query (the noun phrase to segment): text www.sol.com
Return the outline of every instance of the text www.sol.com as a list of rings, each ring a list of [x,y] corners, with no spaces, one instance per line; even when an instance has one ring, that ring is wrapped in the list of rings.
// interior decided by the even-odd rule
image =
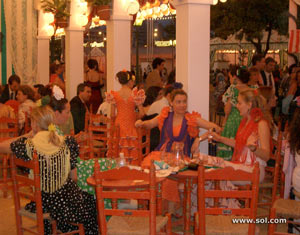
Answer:
[[[287,220],[282,218],[278,218],[272,219],[265,218],[249,219],[244,218],[246,219],[239,218],[241,219],[232,219],[232,223],[235,224],[253,224],[251,223],[258,224],[282,224],[287,222]]]

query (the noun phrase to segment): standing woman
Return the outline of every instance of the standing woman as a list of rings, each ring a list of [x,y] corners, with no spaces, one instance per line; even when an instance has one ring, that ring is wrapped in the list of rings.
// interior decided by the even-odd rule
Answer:
[[[236,108],[239,91],[240,92],[244,90],[249,88],[247,84],[249,80],[250,75],[248,71],[244,69],[237,69],[236,72],[237,76],[233,75],[234,79],[233,83],[226,91],[223,96],[224,107],[225,117],[223,123],[224,128],[221,135],[228,138],[234,139],[241,120],[242,118],[237,108]],[[217,147],[217,156],[225,159],[223,160],[231,160],[232,155],[233,151],[231,147],[220,143]]]
[[[88,71],[86,73],[85,78],[85,82],[90,86],[92,90],[92,94],[90,100],[89,99],[89,104],[92,105],[92,112],[95,114],[97,111],[100,105],[103,101],[103,99],[101,93],[101,88],[104,86],[102,76],[103,76],[100,72],[98,67],[98,63],[97,61],[93,59],[89,59],[87,62],[88,67]]]
[[[54,124],[54,113],[48,105],[41,107],[34,108],[31,114],[31,119],[32,131],[34,136],[31,138],[24,137],[12,139],[8,141],[0,143],[0,153],[13,153],[16,157],[24,160],[28,160],[32,159],[33,152],[36,151],[39,159],[39,165],[41,177],[42,205],[44,213],[49,213],[51,218],[57,221],[58,229],[65,233],[75,228],[67,222],[80,223],[84,224],[85,234],[98,234],[97,218],[95,200],[88,194],[80,190],[76,184],[71,178],[74,173],[79,152],[78,145],[73,137],[64,137],[57,134]],[[26,205],[25,209],[35,213],[35,203],[32,202]],[[52,234],[50,223],[45,222],[45,234]]]
[[[266,162],[268,161],[271,153],[271,146],[270,123],[268,111],[265,110],[265,100],[262,96],[258,94],[257,90],[248,89],[239,93],[238,102],[236,106],[242,118],[238,130],[234,139],[222,136],[212,132],[213,139],[224,144],[234,148],[232,160],[234,162],[241,163],[247,165],[252,165],[256,162],[258,162],[260,167],[260,183],[264,179]]]
[[[111,117],[116,117],[115,122],[116,125],[119,125],[120,129],[120,152],[123,152],[126,157],[131,157],[134,159],[138,156],[137,147],[137,131],[135,127],[135,123],[137,119],[144,116],[144,109],[142,105],[145,99],[145,95],[144,90],[137,90],[137,88],[133,89],[135,82],[135,76],[128,71],[122,71],[115,74],[118,80],[122,87],[119,91],[112,91],[106,94],[106,98],[108,103],[112,104],[111,111]],[[136,111],[136,106],[138,109],[138,114]]]

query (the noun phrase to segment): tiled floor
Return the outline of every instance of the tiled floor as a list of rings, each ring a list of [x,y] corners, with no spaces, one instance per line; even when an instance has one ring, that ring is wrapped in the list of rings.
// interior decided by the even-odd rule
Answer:
[[[10,192],[8,198],[4,198],[2,197],[2,193],[0,190],[0,235],[14,235],[18,234],[16,233],[14,205],[12,195]],[[260,230],[260,235],[266,235],[267,233],[267,226],[266,224],[262,224],[258,226]],[[182,226],[173,226],[174,233],[175,231],[178,232],[182,229]],[[278,226],[278,229],[282,231],[286,231],[286,225],[282,225]],[[24,223],[28,224],[32,221],[24,219]],[[24,233],[26,235],[30,233]],[[24,200],[24,204],[26,203]]]

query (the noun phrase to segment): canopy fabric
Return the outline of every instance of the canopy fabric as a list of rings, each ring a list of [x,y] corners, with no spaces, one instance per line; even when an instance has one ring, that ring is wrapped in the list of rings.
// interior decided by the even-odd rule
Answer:
[[[11,55],[12,63],[15,73],[20,76],[22,84],[27,84],[31,85],[36,83],[37,65],[37,12],[35,8],[35,0],[4,0],[4,9],[6,26],[7,34],[6,36],[8,48],[7,49],[10,55]]]

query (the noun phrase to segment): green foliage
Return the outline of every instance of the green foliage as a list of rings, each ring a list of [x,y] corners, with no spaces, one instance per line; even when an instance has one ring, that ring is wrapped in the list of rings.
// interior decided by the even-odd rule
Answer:
[[[111,0],[85,0],[92,5],[97,6],[105,5],[109,5],[111,2]]]
[[[286,35],[288,30],[288,8],[289,0],[228,0],[225,4],[220,3],[211,7],[211,28],[214,32],[216,36],[225,39],[232,34],[237,34],[237,39],[241,39],[245,36],[246,40],[250,42],[255,46],[258,53],[266,53],[269,47],[269,41],[268,39],[266,51],[263,52],[261,42],[263,35],[263,31],[268,32],[268,38],[269,40],[273,29],[282,35]]]
[[[71,0],[41,0],[43,10],[46,12],[50,12],[54,14],[56,18],[67,18],[69,15],[70,17],[70,10],[69,8]]]

